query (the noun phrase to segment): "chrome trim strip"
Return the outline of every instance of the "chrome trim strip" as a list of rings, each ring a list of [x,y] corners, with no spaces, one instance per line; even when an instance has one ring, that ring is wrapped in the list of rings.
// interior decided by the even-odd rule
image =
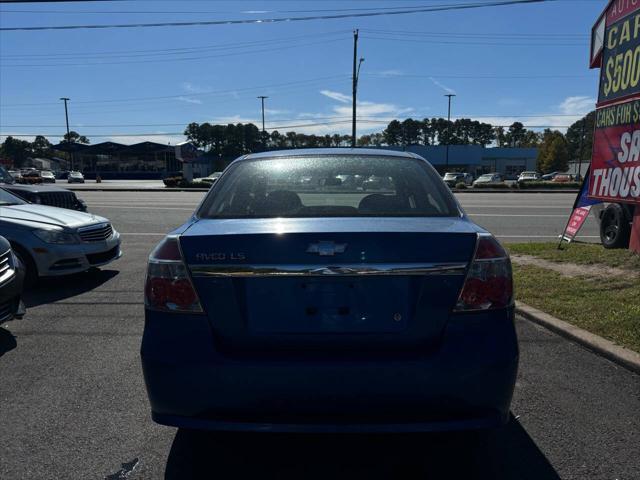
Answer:
[[[216,265],[209,264],[205,265],[189,265],[193,277],[272,277],[295,276],[315,277],[320,276],[412,276],[439,275],[463,275],[467,268],[467,263],[399,263],[397,264],[353,264],[325,265]]]

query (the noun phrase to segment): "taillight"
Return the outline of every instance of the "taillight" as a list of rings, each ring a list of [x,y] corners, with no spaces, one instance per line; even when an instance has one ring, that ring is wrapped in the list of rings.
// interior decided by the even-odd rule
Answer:
[[[476,250],[463,287],[454,311],[463,311],[484,310],[504,308],[513,305],[513,288],[511,264],[507,253],[497,240],[489,234],[480,234],[477,239]]]
[[[150,309],[173,312],[201,313],[203,311],[182,256],[178,239],[170,236],[165,238],[153,251],[149,258],[145,287],[145,306]]]

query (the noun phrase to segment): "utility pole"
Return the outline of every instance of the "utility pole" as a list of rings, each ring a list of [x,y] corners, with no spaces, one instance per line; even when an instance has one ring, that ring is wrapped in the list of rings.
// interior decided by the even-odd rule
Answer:
[[[352,135],[351,144],[352,148],[356,148],[356,126],[357,104],[357,91],[360,67],[365,58],[360,58],[358,62],[357,49],[359,29],[355,29],[354,34],[353,66],[352,87]]]
[[[65,115],[66,125],[67,137],[67,141],[70,145],[71,142],[69,126],[68,111],[67,103],[70,99],[66,97],[61,97],[60,100],[64,101]],[[71,163],[71,170],[73,170],[74,164],[74,157],[73,153],[70,148],[69,152]]]
[[[264,103],[265,99],[270,98],[267,96],[258,96],[257,98],[261,100],[262,122],[262,138],[263,148],[267,149],[266,148],[266,141],[265,120],[265,112]]]
[[[448,169],[449,161],[449,146],[450,142],[451,122],[451,98],[457,96],[454,94],[445,94],[446,97],[448,97],[448,115],[447,134],[446,155],[445,168]]]

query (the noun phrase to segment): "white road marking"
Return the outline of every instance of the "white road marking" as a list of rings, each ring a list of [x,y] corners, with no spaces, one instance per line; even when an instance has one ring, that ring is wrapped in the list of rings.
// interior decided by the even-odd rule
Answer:
[[[469,216],[474,217],[541,217],[539,218],[554,217],[567,218],[567,215],[543,214],[483,214],[469,213]]]
[[[496,234],[495,236],[499,238],[552,238],[559,239],[559,235],[504,235]],[[599,239],[600,237],[599,236],[589,235],[580,235],[576,238],[595,238]]]
[[[476,204],[472,205],[471,204],[467,205],[462,204],[463,208],[467,209],[470,208],[516,208],[516,209],[520,208],[524,208],[555,209],[560,209],[571,210],[571,206],[553,206],[531,205],[480,205]]]
[[[100,207],[122,209],[137,209],[160,210],[172,210],[187,211],[194,212],[196,205],[192,208],[171,207],[155,206],[156,207],[148,206],[128,206],[116,205],[94,204],[89,204],[90,208],[96,207]]]

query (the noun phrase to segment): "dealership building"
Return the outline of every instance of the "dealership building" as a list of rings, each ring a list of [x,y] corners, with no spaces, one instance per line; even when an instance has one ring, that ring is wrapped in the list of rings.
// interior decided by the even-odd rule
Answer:
[[[183,165],[175,158],[175,146],[151,142],[143,142],[131,145],[126,145],[114,142],[104,142],[92,145],[60,143],[53,148],[73,156],[73,168],[82,171],[88,179],[99,175],[103,178],[157,179],[181,171]],[[508,178],[515,178],[521,172],[527,170],[536,170],[537,156],[537,148],[486,148],[474,145],[450,145],[447,161],[447,146],[431,146],[413,145],[405,147],[381,147],[379,148],[413,152],[426,158],[439,172],[454,171],[468,172],[476,177],[483,173],[495,172],[504,174]],[[204,176],[221,169],[233,159],[213,156],[205,154],[194,163],[194,176]]]

